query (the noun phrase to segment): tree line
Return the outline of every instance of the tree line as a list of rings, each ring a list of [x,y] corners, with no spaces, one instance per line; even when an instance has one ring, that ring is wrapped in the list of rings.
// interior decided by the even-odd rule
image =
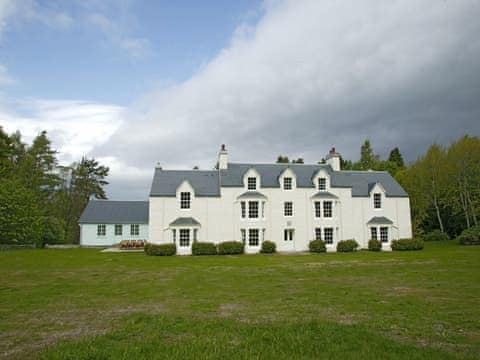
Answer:
[[[60,166],[57,157],[57,151],[53,149],[45,130],[34,138],[31,144],[24,143],[19,131],[8,135],[0,125],[0,243],[17,245],[30,244],[41,246],[46,243],[79,243],[79,228],[77,222],[90,198],[106,199],[104,188],[109,171],[108,167],[101,165],[93,158],[82,157],[79,161],[66,166]]]
[[[465,135],[447,146],[443,146],[435,143],[429,146],[428,150],[415,161],[407,165],[398,147],[393,148],[390,152],[388,158],[384,159],[374,152],[371,142],[367,139],[361,146],[359,161],[346,160],[341,157],[341,170],[368,170],[387,171],[399,182],[409,195],[414,234],[418,236],[435,230],[439,230],[451,237],[457,236],[465,229],[479,224],[480,214],[480,137]],[[280,155],[277,159],[277,163],[289,163],[288,157]],[[325,159],[321,159],[318,163],[325,163]]]

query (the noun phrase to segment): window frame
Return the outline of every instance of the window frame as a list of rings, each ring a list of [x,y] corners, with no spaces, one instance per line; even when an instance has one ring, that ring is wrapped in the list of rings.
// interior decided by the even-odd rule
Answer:
[[[241,218],[244,219],[245,219],[247,214],[246,207],[246,203],[245,201],[241,201]]]
[[[284,229],[284,241],[293,241],[294,237],[294,232],[295,230],[291,228],[288,228]]]
[[[257,178],[253,176],[251,176],[247,178],[247,190],[252,191],[258,190],[257,189]]]
[[[106,224],[97,224],[97,237],[101,237],[106,236]],[[104,230],[101,230],[102,229]]]
[[[319,177],[317,181],[317,186],[319,191],[326,191],[327,189],[327,181],[326,177]]]
[[[377,226],[376,228],[375,226],[370,228],[370,239],[374,240],[378,240],[378,233]]]
[[[389,227],[387,226],[381,226],[379,230],[380,236],[380,242],[383,243],[388,243],[389,241]]]
[[[330,245],[332,245],[334,242],[334,231],[333,227],[326,227],[322,230],[325,232],[323,232],[325,244]],[[328,236],[327,234],[328,231]]]
[[[259,201],[248,201],[248,218],[251,219],[258,219],[259,217]],[[253,206],[251,206],[255,204],[256,206],[257,207]],[[253,216],[253,214],[256,214],[256,216]]]
[[[373,205],[374,209],[382,209],[382,194],[380,193],[374,193],[373,196]]]
[[[287,191],[293,190],[293,178],[291,177],[284,177],[283,180],[283,189]]]
[[[187,191],[183,191],[185,192],[180,192],[180,209],[185,210],[191,209],[191,192]]]
[[[174,244],[176,244],[176,229],[172,229],[172,239]]]
[[[251,247],[256,247],[260,245],[260,236],[259,229],[257,228],[249,228],[248,231],[248,246]],[[252,244],[252,240],[257,240],[255,241]]]
[[[322,240],[322,228],[320,227],[316,227],[315,230],[315,240]]]
[[[246,243],[246,229],[242,228],[241,230],[240,228],[241,235],[241,239],[243,244],[245,245]]]
[[[179,247],[184,247],[182,248],[188,247],[191,245],[190,238],[190,229],[179,229]]]
[[[323,218],[332,218],[333,216],[333,202],[328,200],[324,200],[322,205],[323,211],[322,216],[323,214]],[[328,205],[330,206],[325,206]]]
[[[139,224],[130,224],[130,235],[133,236],[139,236],[140,233]]]
[[[123,234],[123,224],[115,224],[114,227],[114,235],[117,236],[122,236]],[[117,230],[120,229],[120,231]]]
[[[284,204],[284,216],[287,217],[292,217],[294,213],[293,202],[291,201],[285,201]]]
[[[322,217],[322,210],[321,201],[315,201],[314,204],[314,212],[315,218],[319,218],[318,219]]]

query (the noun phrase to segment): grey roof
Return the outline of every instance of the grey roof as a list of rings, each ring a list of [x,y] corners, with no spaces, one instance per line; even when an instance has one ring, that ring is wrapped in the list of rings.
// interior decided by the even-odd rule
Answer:
[[[319,191],[310,198],[320,198],[333,199],[337,199],[339,198],[335,195],[329,192],[325,191]]]
[[[200,224],[198,221],[191,217],[179,217],[169,224],[171,226],[199,226]]]
[[[187,180],[194,189],[195,193],[195,196],[220,196],[219,175],[217,170],[206,171],[200,170],[163,170],[156,167],[150,192],[150,196],[176,196],[176,190],[183,181]]]
[[[90,200],[83,212],[78,222],[83,223],[148,223],[149,219],[149,205],[148,201],[121,201],[99,200]]]
[[[243,176],[250,169],[255,169],[261,176],[261,188],[280,188],[279,177],[285,169],[290,168],[296,175],[297,188],[315,188],[312,179],[321,168],[328,172],[332,188],[352,188],[352,197],[368,197],[375,183],[380,183],[385,190],[387,197],[409,197],[403,189],[388,172],[380,171],[333,171],[330,165],[320,164],[316,165],[296,164],[262,164],[228,163],[228,168],[223,170],[202,171],[198,170],[176,171],[156,169],[151,188],[150,196],[176,196],[176,189],[185,179],[192,185],[195,191],[195,196],[220,196],[220,187],[243,187]]]
[[[389,225],[393,224],[393,221],[383,216],[379,216],[381,217],[373,217],[366,223],[369,224],[376,224],[385,225]]]
[[[259,192],[255,191],[246,191],[237,197],[237,199],[257,198],[261,198],[266,199],[267,197],[263,194]]]

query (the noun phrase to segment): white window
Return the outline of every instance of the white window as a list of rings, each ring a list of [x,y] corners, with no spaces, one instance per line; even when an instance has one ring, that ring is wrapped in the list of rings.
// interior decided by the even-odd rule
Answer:
[[[246,216],[246,206],[245,201],[242,201],[241,204],[241,218],[245,218]]]
[[[249,246],[258,246],[259,244],[259,229],[249,229]]]
[[[333,228],[324,228],[324,240],[326,244],[333,244]]]
[[[325,178],[321,177],[323,178],[318,178],[318,190],[323,191],[327,190],[326,189],[326,178]]]
[[[320,201],[316,201],[315,204],[315,216],[316,218],[320,218],[321,216],[321,203]]]
[[[377,209],[381,209],[381,195],[380,193],[376,193],[375,192],[373,201],[374,203],[374,208]]]
[[[188,229],[180,229],[179,232],[179,246],[184,247],[188,247],[190,244],[190,230]]]
[[[258,201],[249,201],[249,207],[248,212],[249,218],[258,218],[259,213],[258,212]]]
[[[246,231],[245,229],[241,229],[241,235],[242,243],[245,244],[246,240]]]
[[[380,239],[382,243],[387,243],[389,240],[388,231],[388,227],[380,227]]]
[[[180,197],[180,208],[183,209],[190,209],[191,203],[191,193],[189,192],[181,192]]]
[[[116,224],[115,227],[115,235],[117,236],[121,236],[122,234],[122,224]]]
[[[285,229],[284,232],[284,241],[293,241],[294,233],[294,229]]]
[[[377,228],[375,227],[371,227],[371,239],[376,240],[377,240]]]
[[[322,238],[322,233],[321,228],[315,228],[315,240],[321,240]]]
[[[134,236],[138,236],[139,234],[139,224],[131,224],[130,229],[130,235]]]
[[[284,216],[293,216],[293,202],[285,202],[284,205]]]
[[[198,239],[198,229],[193,229],[193,240],[195,243]]]
[[[106,234],[106,225],[104,224],[98,224],[97,227],[97,236],[105,236]]]
[[[326,218],[331,218],[332,216],[332,202],[330,201],[324,201],[323,204],[323,216]]]
[[[176,229],[172,229],[172,237],[173,243],[176,243]]]
[[[286,177],[284,178],[283,179],[283,184],[284,190],[292,190],[292,178],[290,177]]]
[[[257,181],[256,177],[248,177],[247,182],[247,189],[250,190],[256,190],[257,188]]]

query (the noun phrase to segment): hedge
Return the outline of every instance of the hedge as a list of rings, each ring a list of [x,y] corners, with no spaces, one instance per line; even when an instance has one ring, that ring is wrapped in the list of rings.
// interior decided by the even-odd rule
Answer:
[[[274,242],[270,241],[263,241],[262,244],[261,251],[259,252],[264,253],[275,253],[276,251],[276,245]]]
[[[368,243],[368,250],[371,251],[381,251],[381,248],[382,246],[380,241],[375,239],[370,239]]]
[[[475,226],[464,230],[457,238],[457,239],[461,245],[480,245],[480,226]]]
[[[343,240],[338,242],[337,245],[337,252],[352,252],[356,250],[358,248],[359,244],[353,239],[348,239],[350,240]]]
[[[405,238],[407,239],[392,240],[391,245],[392,250],[399,251],[420,250],[422,250],[424,246],[423,240],[419,239],[411,238]]]
[[[146,243],[144,247],[144,250],[146,255],[155,256],[171,256],[176,254],[176,245],[174,244],[158,244]]]
[[[210,242],[194,242],[192,245],[192,254],[195,255],[216,255],[217,253],[217,249],[215,244]]]
[[[449,240],[449,238],[448,234],[444,233],[443,233],[439,230],[435,230],[426,234],[422,237],[424,241],[445,241]]]
[[[310,252],[317,253],[326,252],[326,245],[324,241],[320,240],[311,240],[309,244],[309,250]]]
[[[226,255],[241,254],[244,252],[244,245],[242,242],[236,241],[227,241],[218,244],[218,254],[222,255]]]

